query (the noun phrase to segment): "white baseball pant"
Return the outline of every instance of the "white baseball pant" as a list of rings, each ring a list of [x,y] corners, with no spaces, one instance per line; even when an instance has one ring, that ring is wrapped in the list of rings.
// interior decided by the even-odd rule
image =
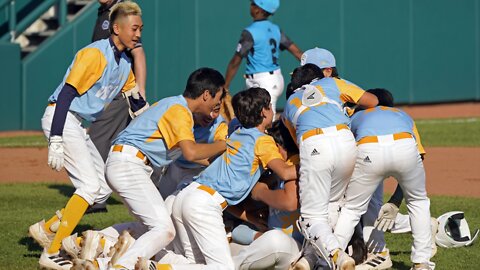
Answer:
[[[284,270],[288,269],[291,263],[299,253],[300,249],[300,244],[280,230],[273,229],[266,232],[257,239],[253,241],[250,245],[242,247],[238,254],[233,256],[234,263],[237,270],[260,269],[267,269]]]
[[[175,237],[175,232],[172,221],[161,196],[150,178],[153,169],[147,165],[131,151],[127,151],[121,150],[124,152],[110,152],[107,160],[106,171],[107,181],[115,192],[120,196],[131,213],[148,228],[148,231],[138,238],[135,242],[116,263],[130,269],[133,269],[138,257],[142,257],[151,258],[169,243]],[[124,145],[122,149],[133,149]]]
[[[102,203],[106,201],[112,192],[105,179],[104,172],[105,166],[103,160],[82,124],[82,118],[69,111],[67,115],[63,131],[63,137],[64,154],[65,160],[64,165],[67,172],[74,187],[77,188],[74,193],[86,200],[89,205],[95,203]],[[50,131],[55,110],[55,106],[47,106],[47,107],[41,120],[42,128],[47,139],[50,137]]]
[[[218,193],[210,189],[212,192],[208,192],[199,183],[193,182],[179,193],[174,201],[172,216],[177,234],[183,248],[185,257],[193,264],[185,266],[177,265],[172,265],[172,269],[220,269],[225,270],[234,269],[234,264],[231,256],[222,216],[225,203],[225,199]]]
[[[274,113],[274,118],[275,120],[276,108],[276,104],[280,96],[282,95],[284,87],[284,79],[280,68],[271,73],[269,72],[265,72],[257,73],[253,74],[253,77],[247,77],[245,81],[247,88],[256,87],[260,87],[266,89],[269,93],[271,97],[272,108]]]
[[[331,252],[340,247],[339,243],[333,232],[330,224],[335,223],[331,219],[329,212],[334,212],[332,206],[337,206],[342,198],[354,168],[355,160],[357,151],[354,137],[350,130],[346,129],[337,130],[335,126],[322,129],[324,134],[312,136],[300,142],[299,146],[300,154],[300,176],[299,185],[300,207],[301,216],[306,226],[307,233],[313,237],[318,237],[319,245],[323,243],[326,247],[327,252]]]
[[[404,193],[412,229],[413,239],[411,258],[412,263],[428,263],[430,259],[432,250],[430,243],[431,238],[430,223],[430,202],[427,196],[425,186],[425,172],[414,138],[394,140],[393,135],[378,136],[378,143],[370,143],[360,144],[354,173],[345,194],[345,203],[341,211],[337,225],[335,229],[335,233],[342,247],[346,247],[353,233],[354,227],[358,222],[360,218],[366,211],[372,195],[382,181],[389,176],[396,178]]]

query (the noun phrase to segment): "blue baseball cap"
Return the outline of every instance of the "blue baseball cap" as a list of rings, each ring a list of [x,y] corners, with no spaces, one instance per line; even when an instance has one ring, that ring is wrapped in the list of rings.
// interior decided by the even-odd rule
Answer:
[[[302,66],[309,63],[314,64],[321,68],[321,69],[325,68],[329,68],[336,67],[336,61],[334,55],[329,51],[325,49],[316,47],[314,48],[306,51],[302,54],[301,59],[301,66]]]
[[[279,7],[280,3],[280,1],[278,0],[252,0],[255,5],[268,12],[269,13],[274,14]]]

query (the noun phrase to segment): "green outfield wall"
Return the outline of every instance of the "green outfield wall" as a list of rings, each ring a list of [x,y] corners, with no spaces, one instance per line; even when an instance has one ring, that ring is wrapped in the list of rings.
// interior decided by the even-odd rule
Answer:
[[[316,46],[329,49],[335,54],[340,75],[364,88],[385,87],[394,93],[397,102],[407,104],[449,102],[480,99],[480,0],[339,0],[335,1],[317,0],[282,0],[279,11],[271,18],[303,51]],[[144,29],[142,37],[148,63],[147,98],[151,102],[166,96],[180,94],[183,90],[187,77],[194,69],[205,66],[216,68],[223,73],[234,51],[241,32],[251,21],[249,14],[249,0],[180,0],[176,1],[144,0],[138,2],[143,9]],[[1,65],[0,75],[11,81],[3,91],[12,93],[12,100],[2,100],[2,112],[16,115],[1,122],[0,130],[19,129],[40,129],[40,120],[48,97],[61,80],[76,51],[89,42],[98,6],[94,4],[73,22],[65,27],[33,53],[22,60],[15,59],[12,47],[0,43],[2,61],[11,61],[12,65]],[[289,74],[299,63],[287,52],[281,52],[280,63],[286,83],[289,79]],[[235,92],[244,88],[243,63],[230,89]],[[15,69],[15,63],[19,63],[19,68]],[[279,106],[283,107],[283,99]]]

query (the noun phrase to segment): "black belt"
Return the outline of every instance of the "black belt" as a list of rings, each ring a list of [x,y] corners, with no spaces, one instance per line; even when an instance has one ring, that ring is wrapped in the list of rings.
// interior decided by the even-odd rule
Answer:
[[[254,74],[245,74],[245,78],[253,79],[254,78]],[[274,73],[274,71],[269,71],[268,73],[271,75],[275,74]]]

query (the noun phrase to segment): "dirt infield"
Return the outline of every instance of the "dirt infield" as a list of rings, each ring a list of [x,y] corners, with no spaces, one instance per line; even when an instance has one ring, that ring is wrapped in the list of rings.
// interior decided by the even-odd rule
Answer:
[[[426,148],[428,154],[424,162],[427,175],[427,190],[430,195],[452,195],[457,196],[480,197],[480,148],[469,148],[457,147],[453,148],[441,147]],[[69,183],[68,177],[65,171],[57,172],[51,170],[47,165],[47,148],[0,148],[0,183],[56,182]],[[470,117],[480,117],[480,103],[464,103],[462,104],[410,106],[401,107],[416,119],[435,118]],[[23,131],[19,132],[0,132],[0,137],[41,134],[40,132],[30,131]],[[393,179],[388,179],[385,188],[388,192],[392,192],[396,183]],[[480,133],[474,136],[480,136]]]

